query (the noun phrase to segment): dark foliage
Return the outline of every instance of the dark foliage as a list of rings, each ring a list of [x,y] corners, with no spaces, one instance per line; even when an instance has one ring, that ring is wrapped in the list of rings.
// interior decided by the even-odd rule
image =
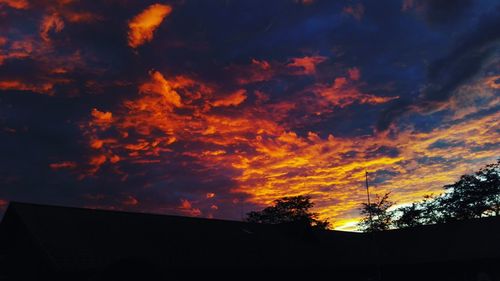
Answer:
[[[247,214],[247,221],[255,223],[275,224],[295,222],[301,222],[313,227],[321,229],[327,229],[330,223],[326,220],[318,220],[318,214],[310,211],[314,204],[311,200],[311,196],[294,196],[292,197],[285,197],[275,200],[273,206],[267,207],[261,211],[252,211]]]
[[[411,227],[425,224],[442,223],[451,221],[478,218],[500,214],[500,159],[495,163],[487,165],[475,173],[466,175],[462,175],[458,181],[452,184],[444,186],[445,192],[440,196],[434,197],[430,195],[425,196],[421,202],[414,203],[410,206],[400,208],[394,211],[399,216],[394,222],[394,227],[399,228]]]
[[[394,222],[395,227],[400,228],[414,227],[423,224],[422,221],[423,210],[419,208],[419,206],[415,203],[414,202],[411,206],[402,207],[398,209],[401,213],[401,216],[396,220]]]
[[[460,180],[450,185],[446,185],[445,188],[448,192],[441,199],[444,211],[445,220],[466,219],[477,218],[492,215],[498,215],[499,211],[500,187],[500,159],[497,163],[488,165],[472,175],[463,175]]]
[[[390,193],[385,193],[382,197],[378,198],[375,203],[362,203],[361,214],[364,216],[360,223],[360,229],[365,232],[381,231],[388,230],[392,223],[393,213],[387,210],[394,205],[394,202],[390,201],[389,198]]]

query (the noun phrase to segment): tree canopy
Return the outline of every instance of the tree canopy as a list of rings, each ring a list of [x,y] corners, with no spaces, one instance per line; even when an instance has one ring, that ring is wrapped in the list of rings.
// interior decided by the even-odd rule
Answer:
[[[478,218],[500,214],[500,159],[495,163],[489,164],[474,173],[463,175],[455,183],[443,186],[444,192],[438,196],[426,195],[422,201],[412,203],[411,205],[401,207],[391,212],[387,210],[393,205],[389,198],[389,194],[386,194],[378,201],[369,205],[364,203],[361,208],[361,214],[364,216],[360,224],[362,230],[367,231],[379,231],[391,228],[404,228],[427,224],[443,223],[455,220],[460,220]],[[372,216],[371,222],[370,215]]]
[[[361,231],[368,232],[388,230],[391,226],[392,220],[392,213],[387,210],[394,205],[394,202],[390,201],[389,198],[390,193],[385,193],[382,197],[378,198],[374,203],[362,203],[361,213],[364,217],[359,224]]]
[[[405,228],[428,224],[443,223],[455,220],[471,219],[500,214],[500,158],[496,163],[490,164],[471,174],[462,175],[458,181],[443,187],[443,192],[440,196],[427,195],[420,201],[396,209],[392,211],[388,210],[396,203],[390,200],[390,193],[386,193],[382,196],[377,198],[375,202],[369,204],[364,202],[361,206],[361,213],[363,217],[359,224],[360,230],[367,232],[387,230],[393,228]],[[300,196],[284,197],[274,201],[272,206],[267,207],[260,211],[248,212],[246,220],[249,222],[271,224],[298,222],[304,223],[311,227],[327,230],[330,224],[327,220],[319,220],[319,214],[311,211],[314,206],[310,196]]]
[[[312,227],[322,229],[326,229],[330,226],[328,220],[321,220],[318,218],[319,214],[311,211],[314,206],[310,196],[306,196],[300,195],[301,196],[285,197],[275,200],[273,206],[267,207],[260,211],[253,211],[248,213],[246,220],[249,222],[257,223],[274,224],[297,222],[302,222]]]

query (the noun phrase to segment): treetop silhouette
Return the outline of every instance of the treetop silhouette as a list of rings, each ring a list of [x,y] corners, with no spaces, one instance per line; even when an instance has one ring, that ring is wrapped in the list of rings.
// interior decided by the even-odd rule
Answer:
[[[327,229],[330,224],[327,220],[319,220],[319,214],[311,211],[314,206],[314,202],[311,202],[311,197],[307,195],[298,195],[300,196],[285,197],[275,200],[273,206],[267,207],[260,211],[254,211],[247,213],[246,221],[256,223],[275,224],[297,222],[305,223],[308,226],[320,229]]]
[[[427,224],[444,223],[457,220],[461,220],[500,215],[500,159],[495,163],[489,164],[474,173],[463,175],[455,183],[443,186],[444,192],[440,196],[426,195],[422,201],[412,203],[410,206],[401,207],[393,211],[387,211],[393,204],[389,199],[389,193],[385,194],[381,199],[376,202],[369,205],[365,203],[362,204],[361,213],[364,216],[360,224],[360,229],[367,232],[386,230],[390,228],[404,228]],[[370,221],[370,214],[372,218]]]

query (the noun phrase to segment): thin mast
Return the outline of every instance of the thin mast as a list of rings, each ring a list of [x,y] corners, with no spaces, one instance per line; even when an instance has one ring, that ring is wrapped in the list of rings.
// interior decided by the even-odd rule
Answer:
[[[368,207],[369,214],[370,224],[372,223],[372,217],[371,206],[370,197],[368,181],[368,173],[366,169],[365,171],[365,181],[367,193],[367,197]]]

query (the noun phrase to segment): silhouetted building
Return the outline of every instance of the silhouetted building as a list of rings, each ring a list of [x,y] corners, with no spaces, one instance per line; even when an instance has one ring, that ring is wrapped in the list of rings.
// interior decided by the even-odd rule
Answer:
[[[500,274],[500,217],[496,217],[369,234],[314,230],[299,224],[265,225],[241,222],[159,215],[49,206],[11,202],[0,226],[1,251],[0,280],[271,280],[464,280],[499,280]]]

